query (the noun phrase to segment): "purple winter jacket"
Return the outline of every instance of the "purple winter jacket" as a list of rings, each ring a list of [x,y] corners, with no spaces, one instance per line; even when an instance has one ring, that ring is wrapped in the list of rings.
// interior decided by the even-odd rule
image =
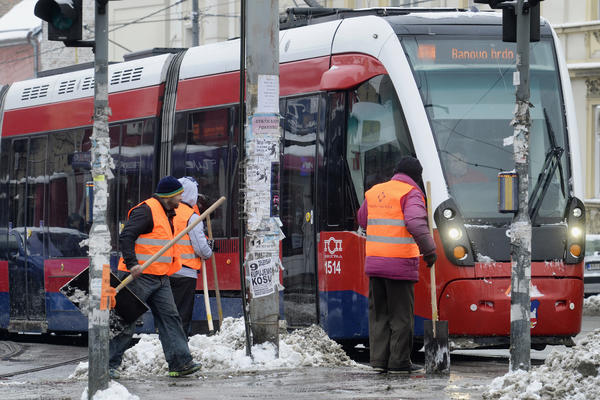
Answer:
[[[436,247],[432,237],[429,232],[426,206],[423,201],[423,194],[416,183],[409,177],[401,172],[393,176],[391,180],[397,180],[409,184],[415,188],[405,195],[401,200],[401,206],[404,214],[405,222],[408,231],[413,237],[422,255],[426,255],[435,252]],[[409,258],[367,256],[365,263],[365,272],[368,276],[388,278],[398,280],[418,281],[419,277],[418,273],[419,261],[419,257]],[[360,226],[366,229],[368,218],[368,210],[366,198],[357,214],[357,219]]]

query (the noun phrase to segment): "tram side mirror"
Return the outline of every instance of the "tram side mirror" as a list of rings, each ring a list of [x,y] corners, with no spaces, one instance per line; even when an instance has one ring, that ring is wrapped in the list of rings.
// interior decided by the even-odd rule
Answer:
[[[518,174],[513,171],[505,171],[498,173],[498,209],[500,213],[517,213],[518,209]]]

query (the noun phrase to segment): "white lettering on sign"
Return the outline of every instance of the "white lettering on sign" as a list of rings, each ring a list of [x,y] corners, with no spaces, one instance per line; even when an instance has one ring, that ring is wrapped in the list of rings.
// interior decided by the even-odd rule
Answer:
[[[328,260],[325,263],[326,274],[341,274],[341,262],[338,260]]]

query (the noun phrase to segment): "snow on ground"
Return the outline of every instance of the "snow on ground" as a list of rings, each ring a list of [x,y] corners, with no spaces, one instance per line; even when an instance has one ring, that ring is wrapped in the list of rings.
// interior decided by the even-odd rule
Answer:
[[[110,381],[107,389],[96,392],[93,397],[93,400],[139,400],[138,396],[130,394],[128,390],[122,385],[114,381]],[[81,396],[81,400],[88,400],[88,389],[86,388]]]
[[[599,295],[591,296],[584,299],[583,314],[586,315],[600,315],[600,293]]]
[[[487,400],[511,400],[515,399],[524,400],[577,400],[600,399],[600,328],[581,339],[577,345],[571,348],[552,351],[541,366],[532,368],[529,372],[518,370],[497,378],[493,380],[483,398]]]
[[[201,371],[218,371],[239,372],[311,366],[351,366],[361,368],[368,368],[351,360],[338,343],[330,339],[320,327],[314,325],[310,327],[296,330],[291,333],[279,333],[279,357],[276,356],[276,350],[273,344],[267,343],[252,346],[252,358],[246,356],[245,343],[245,331],[243,319],[225,318],[219,332],[213,336],[195,335],[189,339],[189,347],[195,361],[202,365]],[[142,375],[167,375],[168,368],[158,336],[154,334],[142,334],[137,344],[125,352],[120,370],[124,378]],[[70,378],[79,379],[87,376],[88,363],[80,363]]]

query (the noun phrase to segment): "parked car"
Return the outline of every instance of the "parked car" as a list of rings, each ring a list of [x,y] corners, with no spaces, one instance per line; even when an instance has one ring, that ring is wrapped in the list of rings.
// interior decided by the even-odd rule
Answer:
[[[587,234],[586,239],[586,246],[584,262],[584,292],[586,296],[592,295],[600,293],[600,234]]]

